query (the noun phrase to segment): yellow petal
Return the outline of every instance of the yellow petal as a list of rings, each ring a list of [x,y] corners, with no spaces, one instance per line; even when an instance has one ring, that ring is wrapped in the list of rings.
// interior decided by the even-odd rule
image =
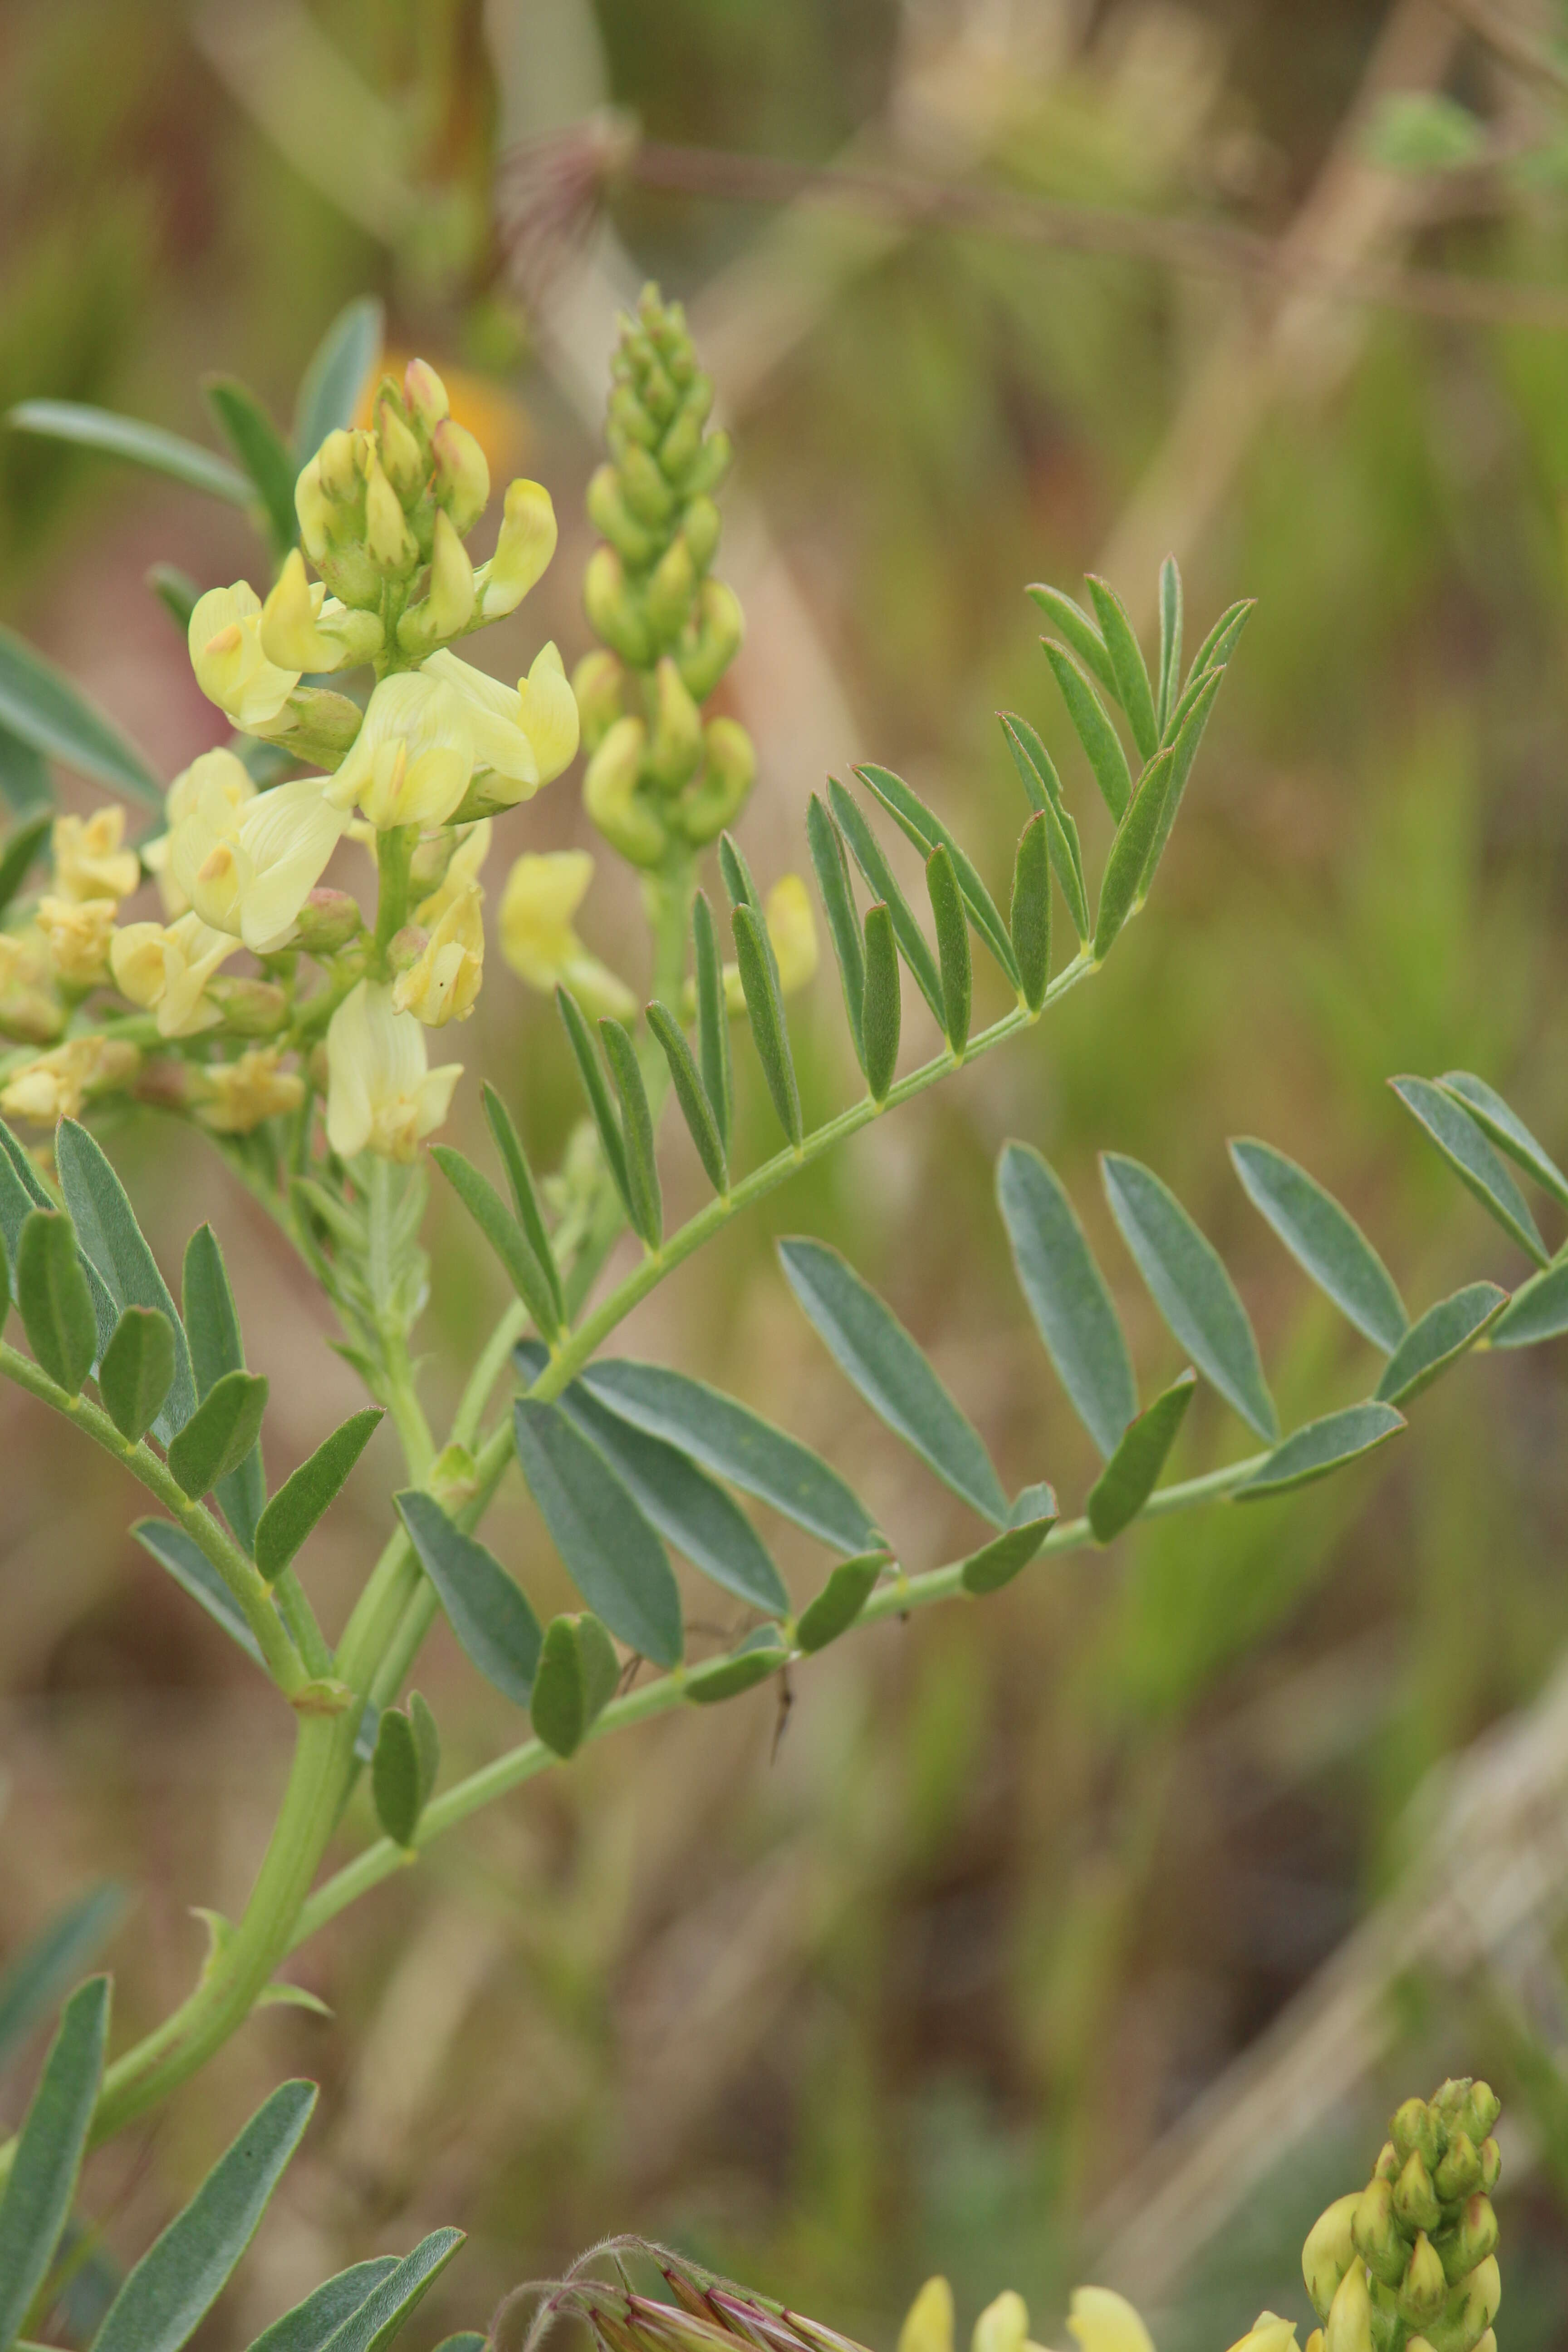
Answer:
[[[911,2304],[900,2332],[897,2352],[952,2352],[954,2315],[952,2289],[946,2278],[938,2274],[927,2280]]]
[[[540,650],[520,691],[521,728],[533,748],[540,784],[548,783],[562,772],[575,756],[579,745],[580,719],[577,704],[555,644],[549,642]]]
[[[1079,2287],[1073,2294],[1068,2326],[1084,2352],[1153,2352],[1152,2342],[1142,2319],[1130,2303],[1111,2290],[1094,2286]]]

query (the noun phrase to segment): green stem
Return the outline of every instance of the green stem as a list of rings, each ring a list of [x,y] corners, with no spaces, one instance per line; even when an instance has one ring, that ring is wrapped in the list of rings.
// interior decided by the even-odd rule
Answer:
[[[144,1441],[133,1444],[125,1439],[106,1413],[83,1395],[73,1396],[50,1380],[32,1360],[0,1339],[0,1373],[68,1418],[104,1451],[128,1469],[193,1538],[238,1603],[261,1650],[268,1672],[286,1697],[297,1694],[310,1676],[279,1615],[272,1591],[249,1559],[203,1505],[185,1495],[162,1460]]]

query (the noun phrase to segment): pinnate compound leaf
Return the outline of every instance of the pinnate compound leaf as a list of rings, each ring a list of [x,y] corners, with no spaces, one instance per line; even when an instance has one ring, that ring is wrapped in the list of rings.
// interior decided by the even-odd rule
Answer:
[[[774,1109],[790,1142],[798,1148],[804,1132],[798,1087],[773,951],[763,917],[749,904],[735,906],[731,919],[737,961],[752,1033]]]
[[[918,921],[863,812],[844,785],[836,778],[828,779],[828,803],[874,900],[883,902],[888,908],[899,950],[939,1025],[946,1028],[939,968]]]
[[[1159,745],[1159,733],[1151,681],[1131,620],[1121,601],[1108,583],[1094,575],[1086,578],[1113,673],[1115,696],[1129,720],[1140,756],[1145,762],[1152,758]]]
[[[69,2213],[100,2086],[107,2039],[110,1987],[107,1976],[82,1984],[67,2003],[39,2080],[24,2118],[10,2176],[0,2200],[0,2352],[11,2352],[34,2297],[46,2279]]]
[[[16,1301],[30,1348],[42,1371],[70,1396],[78,1395],[93,1362],[98,1340],[97,1322],[71,1221],[63,1213],[51,1209],[31,1209],[22,1226],[14,1275]]]
[[[1087,943],[1090,929],[1081,851],[1076,821],[1067,809],[1057,771],[1037,732],[1029,723],[1014,714],[999,714],[1004,732],[1033,810],[1046,818],[1050,860],[1079,939]]]
[[[1030,819],[1021,834],[1017,846],[1010,912],[1011,933],[1016,952],[1020,992],[1031,1012],[1038,1012],[1044,1003],[1049,982],[1052,914],[1050,887],[1048,818],[1042,811]]]
[[[1408,1318],[1397,1288],[1382,1260],[1347,1212],[1303,1168],[1265,1142],[1239,1138],[1228,1145],[1232,1162],[1248,1197],[1292,1255],[1360,1332],[1385,1354],[1393,1354],[1408,1330]]]
[[[0,2064],[7,2064],[39,2019],[51,2010],[78,1975],[101,1948],[125,1912],[126,1897],[122,1887],[112,1882],[100,1882],[55,1916],[0,1974]]]
[[[219,1244],[210,1224],[202,1224],[192,1235],[184,1255],[181,1298],[197,1400],[203,1399],[226,1372],[246,1370],[243,1340],[237,1310]],[[258,1440],[237,1467],[216,1484],[214,1494],[244,1549],[253,1549],[258,1524],[267,1499],[265,1474]]]
[[[645,1008],[648,1027],[664,1055],[682,1117],[710,1184],[721,1196],[729,1191],[729,1177],[725,1150],[706,1089],[679,1023],[666,1006],[656,1001]]]
[[[299,388],[294,425],[294,458],[297,470],[303,468],[331,432],[353,425],[363,393],[380,359],[384,329],[384,306],[376,297],[359,297],[345,306],[333,320],[307,365]]]
[[[729,1655],[703,1663],[689,1671],[682,1694],[690,1704],[704,1705],[720,1703],[745,1692],[788,1664],[788,1654],[774,1626],[760,1628]]]
[[[1263,1376],[1255,1338],[1245,1310],[1219,1256],[1163,1181],[1139,1163],[1114,1153],[1101,1156],[1102,1173],[1111,1211],[1155,1303],[1177,1339],[1209,1381],[1255,1430],[1271,1443],[1279,1438],[1278,1418]]]
[[[784,1239],[778,1245],[786,1277],[800,1305],[844,1372],[879,1415],[954,1493],[994,1525],[1006,1524],[1007,1501],[983,1443],[900,1322],[837,1251],[811,1239]]]
[[[1148,765],[1115,835],[1103,874],[1091,950],[1096,961],[1103,961],[1139,899],[1142,878],[1153,851],[1172,780],[1174,751],[1168,748]]]
[[[1138,1517],[1154,1488],[1184,1422],[1195,1387],[1195,1375],[1190,1368],[1129,1424],[1108,1464],[1088,1496],[1086,1513],[1097,1541],[1106,1545]]]
[[[698,1018],[699,1058],[705,1090],[724,1153],[728,1154],[731,1131],[733,1088],[729,1034],[729,1020],[719,947],[710,900],[700,889],[694,896],[692,918],[695,988]]]
[[[1234,1491],[1237,1502],[1260,1500],[1310,1484],[1367,1454],[1407,1425],[1403,1415],[1386,1402],[1373,1401],[1349,1407],[1308,1424],[1287,1438],[1250,1478]]]
[[[318,2287],[310,2296],[275,2322],[248,2348],[248,2352],[321,2352],[339,2326],[363,2305],[372,2291],[384,2281],[396,2267],[395,2256],[380,2256],[357,2263]]]
[[[897,946],[890,912],[885,902],[876,901],[865,913],[862,961],[864,990],[861,1012],[862,1058],[870,1096],[879,1104],[886,1101],[896,1073],[901,1027],[901,997]]]
[[[258,1666],[265,1665],[261,1651],[239,1605],[220,1575],[191,1536],[174,1523],[150,1518],[134,1523],[131,1531],[142,1547],[223,1629]]]
[[[521,1397],[514,1406],[515,1440],[523,1476],[571,1578],[591,1608],[619,1640],[661,1666],[674,1666],[680,1659],[683,1644],[679,1596],[672,1570],[658,1538],[602,1453],[553,1404]]]
[[[1106,804],[1119,824],[1126,812],[1132,794],[1131,772],[1123,747],[1094,688],[1078,663],[1063,648],[1047,639],[1042,641],[1069,717]]]
[[[258,398],[237,378],[216,376],[205,379],[203,387],[208,404],[248,479],[258,500],[274,557],[280,560],[295,543],[300,532],[293,497],[299,467]]]
[[[559,1328],[555,1293],[520,1223],[507,1208],[492,1184],[462,1153],[449,1146],[436,1144],[430,1154],[498,1257],[513,1286],[541,1330],[552,1337]]]
[[[1400,1076],[1389,1081],[1394,1092],[1420,1124],[1458,1176],[1510,1237],[1542,1267],[1550,1257],[1524,1196],[1469,1110],[1433,1083],[1418,1076]]]
[[[198,1499],[239,1466],[258,1439],[268,1394],[267,1379],[237,1370],[224,1374],[170,1444],[167,1457],[170,1471],[187,1496]]]
[[[574,1753],[616,1691],[620,1665],[607,1631],[591,1612],[556,1617],[545,1630],[530,1709],[535,1734],[552,1752],[565,1759]]]
[[[997,1193],[1019,1283],[1047,1353],[1076,1410],[1103,1456],[1111,1456],[1137,1411],[1137,1394],[1131,1362],[1108,1287],[1090,1251],[1066,1190],[1038,1151],[1016,1142],[1006,1144],[998,1163]]]
[[[432,2231],[408,2255],[405,2256],[353,2315],[344,2319],[321,2347],[321,2352],[383,2352],[395,2338],[436,2280],[465,2242],[465,2233],[451,2227]]]
[[[166,1444],[189,1417],[196,1400],[190,1356],[181,1319],[116,1172],[94,1139],[77,1121],[62,1118],[57,1130],[56,1153],[62,1189],[78,1233],[83,1255],[96,1269],[119,1311],[131,1304],[157,1309],[166,1316],[175,1338],[175,1371],[168,1400],[153,1425],[155,1434]]]
[[[628,1360],[608,1360],[589,1366],[580,1383],[616,1416],[688,1455],[718,1477],[764,1502],[827,1546],[849,1555],[862,1555],[879,1544],[879,1532],[865,1508],[837,1472],[807,1447],[719,1391],[668,1368]]]
[[[663,1212],[651,1111],[631,1035],[618,1020],[606,1015],[598,1024],[605,1054],[621,1106],[623,1131],[634,1226],[650,1251],[658,1249],[662,1237]]]
[[[0,916],[6,909],[22,887],[33,866],[47,853],[52,832],[53,818],[46,814],[21,822],[7,834],[0,855]]]
[[[972,1011],[972,966],[963,903],[951,854],[941,843],[927,860],[927,883],[937,941],[947,1040],[953,1054],[961,1057],[967,1044]]]
[[[1072,597],[1047,583],[1030,583],[1026,592],[1051,621],[1058,635],[1069,646],[1107,693],[1114,697],[1118,690],[1116,673],[1109,649],[1093,620]]]
[[[1508,1292],[1488,1281],[1466,1286],[1429,1309],[1413,1325],[1387,1364],[1375,1393],[1376,1401],[1397,1406],[1409,1402],[1471,1347],[1501,1315],[1508,1303]]]
[[[262,2214],[306,2127],[317,2096],[316,2084],[302,2081],[284,2083],[257,2111],[184,2208],[127,2277],[93,2340],[92,2352],[175,2352],[185,2344],[224,2287],[255,2233]]]
[[[526,1151],[509,1110],[494,1087],[486,1081],[482,1090],[486,1118],[508,1178],[517,1218],[549,1286],[553,1311],[552,1322],[541,1328],[552,1329],[563,1328],[566,1320],[563,1286]]]
[[[890,814],[909,840],[928,858],[940,846],[947,850],[969,922],[986,943],[1016,988],[1019,983],[1019,975],[1008,930],[980,874],[942,821],[892,772],[874,764],[857,765],[855,774]]]
[[[1496,1349],[1525,1347],[1556,1338],[1568,1330],[1568,1260],[1563,1260],[1530,1278],[1513,1294],[1509,1305],[1489,1329],[1489,1345]]]
[[[542,1635],[538,1618],[523,1592],[483,1544],[457,1528],[432,1495],[409,1489],[394,1499],[426,1573],[436,1590],[458,1641],[472,1664],[503,1696],[521,1707],[528,1706],[540,1656]]]
[[[801,1612],[795,1628],[795,1644],[803,1654],[813,1654],[847,1633],[860,1615],[888,1561],[888,1552],[879,1549],[838,1563],[823,1588]]]
[[[1037,1557],[1058,1516],[1054,1490],[1047,1484],[1027,1488],[1012,1508],[1008,1528],[963,1562],[960,1579],[964,1590],[976,1597],[1000,1591]]]
[[[43,398],[24,401],[8,410],[5,420],[13,429],[64,442],[141,466],[241,509],[249,504],[254,492],[245,474],[208,448],[158,426],[89,404]]]
[[[121,1435],[131,1444],[137,1444],[151,1426],[168,1392],[174,1375],[175,1352],[174,1335],[165,1317],[158,1310],[131,1306],[123,1311],[102,1358],[99,1376],[100,1391],[106,1410]]]
[[[123,792],[161,812],[163,791],[145,756],[58,670],[14,631],[0,626],[0,726],[37,751],[116,792]]]
[[[1438,1083],[1444,1092],[1458,1100],[1495,1145],[1516,1162],[1563,1206],[1568,1207],[1568,1178],[1506,1102],[1482,1080],[1467,1072],[1447,1072]]]
[[[287,1479],[262,1510],[255,1532],[254,1556],[260,1575],[271,1581],[289,1565],[340,1492],[384,1413],[379,1406],[362,1409],[338,1428]]]
[[[589,1388],[574,1381],[559,1400],[561,1410],[603,1454],[651,1525],[710,1580],[763,1612],[781,1616],[788,1612],[788,1594],[764,1544],[734,1501],[680,1449],[636,1427],[601,1402]],[[524,1343],[514,1352],[520,1364],[532,1379],[542,1367],[542,1352]]]

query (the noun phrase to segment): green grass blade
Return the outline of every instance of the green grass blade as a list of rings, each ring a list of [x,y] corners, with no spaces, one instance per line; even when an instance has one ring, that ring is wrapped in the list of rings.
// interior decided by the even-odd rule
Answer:
[[[246,474],[209,449],[156,425],[88,404],[56,399],[31,399],[9,408],[5,420],[12,429],[70,444],[154,471],[226,503],[242,508],[249,506],[255,492]]]

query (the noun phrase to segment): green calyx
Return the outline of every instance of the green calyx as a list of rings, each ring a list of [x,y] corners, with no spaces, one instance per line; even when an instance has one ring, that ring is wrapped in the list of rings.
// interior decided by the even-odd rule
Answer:
[[[1335,2200],[1320,2218],[1303,2249],[1303,2271],[1309,2292],[1337,2352],[1476,2352],[1490,2330],[1500,2299],[1497,2219],[1489,2199],[1501,2168],[1494,2129],[1500,2104],[1487,2084],[1462,2078],[1447,2080],[1428,2102],[1412,2097],[1397,2110],[1366,2189]]]
[[[715,839],[738,815],[755,775],[751,739],[732,718],[704,720],[700,707],[713,691],[742,644],[744,617],[732,590],[710,575],[721,527],[713,494],[731,463],[728,436],[707,430],[713,385],[700,371],[679,304],[666,305],[651,285],[624,325],[614,360],[605,431],[609,457],[589,483],[586,511],[604,540],[586,568],[584,605],[605,650],[586,656],[574,677],[588,761],[584,799],[594,824],[630,863],[657,870]]]

